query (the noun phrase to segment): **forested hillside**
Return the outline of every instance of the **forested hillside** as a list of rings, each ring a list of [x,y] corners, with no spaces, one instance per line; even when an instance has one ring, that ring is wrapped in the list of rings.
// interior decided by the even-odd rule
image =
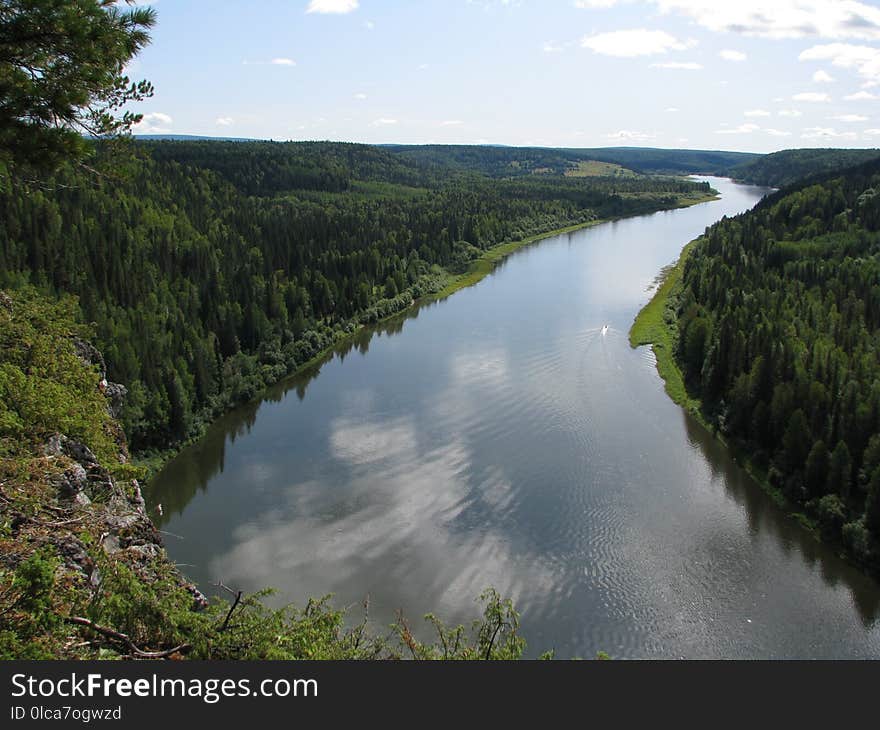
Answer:
[[[704,409],[719,429],[747,447],[757,465],[767,470],[767,480],[816,518],[827,533],[842,540],[851,554],[864,563],[880,566],[880,298],[880,162],[871,162],[840,175],[766,198],[755,210],[712,226],[692,250],[684,268],[678,320],[678,358],[690,389],[702,397]]]
[[[323,349],[360,326],[400,310],[421,296],[439,290],[487,249],[539,233],[594,220],[675,207],[684,197],[706,195],[709,187],[675,179],[538,177],[500,180],[407,160],[380,148],[346,144],[291,144],[216,142],[150,142],[137,145],[140,155],[119,171],[102,176],[66,168],[40,184],[8,186],[0,192],[0,285],[14,288],[29,283],[50,294],[75,293],[86,320],[93,323],[112,378],[130,388],[122,418],[133,450],[162,448],[197,434],[205,422],[305,364]]]
[[[432,620],[437,639],[426,644],[414,639],[403,616],[391,634],[372,633],[365,620],[345,621],[345,612],[329,606],[327,599],[309,601],[305,607],[270,608],[262,602],[267,592],[235,597],[234,604],[218,597],[209,602],[181,573],[165,552],[160,533],[148,517],[137,479],[139,470],[128,464],[125,438],[113,416],[114,398],[97,386],[102,378],[103,357],[88,341],[89,328],[78,321],[72,296],[53,302],[27,287],[10,294],[0,289],[0,599],[0,660],[55,659],[385,659],[513,659],[521,657],[526,644],[518,632],[519,618],[510,601],[489,590],[481,596],[485,612],[471,633]]]
[[[880,157],[880,149],[792,149],[761,156],[747,162],[738,164],[728,170],[726,174],[736,179],[758,185],[781,188],[798,183],[812,176],[819,176],[837,172]]]
[[[419,163],[477,172],[494,177],[505,177],[544,174],[560,175],[577,168],[579,163],[586,161],[596,161],[612,163],[643,174],[664,174],[719,173],[757,158],[756,154],[733,152],[689,150],[673,150],[631,147],[567,149],[490,146],[436,145],[412,146],[392,145],[387,148],[403,159]]]

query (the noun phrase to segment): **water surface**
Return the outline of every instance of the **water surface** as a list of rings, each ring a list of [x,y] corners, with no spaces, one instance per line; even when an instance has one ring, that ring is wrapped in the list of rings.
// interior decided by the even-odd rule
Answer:
[[[163,504],[169,554],[207,591],[216,580],[251,591],[272,584],[285,602],[334,593],[336,605],[358,607],[369,594],[373,624],[383,629],[401,608],[413,622],[430,610],[455,623],[477,616],[476,596],[489,585],[515,600],[532,656],[552,648],[562,657],[591,656],[601,649],[615,657],[776,658],[880,657],[880,588],[814,540],[774,506],[715,440],[666,397],[649,348],[630,349],[626,335],[658,272],[712,222],[751,207],[766,191],[709,177],[724,197],[712,203],[620,221],[546,240],[516,253],[478,285],[366,333],[311,374],[288,381],[262,401],[223,417],[200,443],[182,453],[152,482],[149,499]]]

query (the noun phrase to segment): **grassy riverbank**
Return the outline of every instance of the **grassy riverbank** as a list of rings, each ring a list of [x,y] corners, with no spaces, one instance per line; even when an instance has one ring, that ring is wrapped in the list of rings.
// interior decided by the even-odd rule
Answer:
[[[700,415],[700,402],[689,394],[686,389],[683,376],[675,360],[674,354],[677,338],[675,306],[681,287],[681,278],[685,261],[699,238],[686,245],[677,262],[665,268],[658,277],[658,285],[654,296],[637,315],[629,334],[630,343],[633,348],[647,345],[651,345],[656,357],[658,371],[665,384],[666,391],[674,402],[698,416]]]
[[[785,510],[817,539],[821,541],[821,532],[817,523],[794,506],[781,491],[770,483],[765,470],[754,464],[747,452],[724,437],[708,420],[702,410],[702,401],[688,392],[682,372],[675,358],[678,331],[676,317],[676,308],[681,289],[681,279],[685,263],[693,248],[702,239],[698,238],[686,245],[676,263],[665,268],[658,277],[658,286],[653,297],[637,315],[629,332],[630,344],[633,348],[650,345],[655,354],[658,373],[664,382],[666,392],[674,402],[689,412],[731,452],[734,458],[779,507]]]
[[[605,218],[549,231],[538,234],[519,241],[505,243],[490,249],[471,263],[467,271],[452,278],[447,285],[429,299],[444,299],[459,290],[476,284],[495,269],[498,263],[511,254],[524,247],[542,240],[592,227],[615,220],[611,218]],[[718,199],[719,195],[715,191],[711,194],[688,197],[680,197],[677,204],[671,208],[663,209],[670,210],[684,208]]]
[[[313,357],[269,387],[301,375],[320,366],[340,347],[352,342],[366,327],[375,327],[382,323],[404,315],[414,307],[447,298],[459,290],[475,285],[492,272],[501,261],[519,249],[546,239],[592,227],[615,220],[611,217],[550,230],[516,241],[501,244],[485,251],[481,256],[471,262],[467,270],[460,274],[448,273],[436,292],[411,301],[409,305],[367,325],[361,324],[351,333],[340,331],[332,343],[318,352]],[[169,461],[184,449],[200,440],[205,432],[201,432],[166,449],[134,455],[135,464],[143,470],[139,476],[146,484]],[[669,210],[683,208],[717,199],[717,191],[706,195],[680,196],[676,205],[662,210]],[[205,428],[210,427],[210,422],[205,422]],[[256,398],[262,398],[262,391]]]
[[[532,236],[522,240],[503,244],[487,250],[478,258],[471,262],[467,270],[463,274],[452,275],[448,283],[437,293],[425,298],[429,300],[439,300],[444,299],[461,289],[475,285],[493,271],[501,261],[519,249],[542,240],[596,226],[609,221],[611,219],[600,219],[584,223],[553,230]]]

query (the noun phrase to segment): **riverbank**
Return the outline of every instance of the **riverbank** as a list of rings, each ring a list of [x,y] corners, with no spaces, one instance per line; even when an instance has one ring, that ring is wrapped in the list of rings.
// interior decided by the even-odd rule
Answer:
[[[593,227],[631,216],[613,218],[604,218],[541,233],[522,240],[499,245],[485,252],[471,263],[467,271],[454,277],[441,291],[425,299],[430,300],[444,299],[459,290],[475,285],[493,271],[502,260],[516,251],[527,246],[546,239]],[[718,192],[713,190],[712,194],[702,195],[691,198],[680,197],[677,204],[669,208],[662,208],[658,210],[672,210],[684,208],[719,199]]]
[[[629,332],[630,347],[651,346],[655,355],[657,371],[664,382],[666,392],[675,403],[684,409],[729,450],[736,461],[774,502],[777,506],[785,511],[818,541],[824,541],[818,523],[791,503],[780,490],[769,482],[766,471],[755,464],[747,452],[742,447],[726,438],[709,421],[703,412],[701,400],[688,392],[683,375],[675,358],[675,351],[678,337],[676,310],[684,266],[694,247],[701,241],[701,237],[687,243],[676,263],[665,268],[658,277],[658,285],[654,295],[637,315]],[[843,558],[853,562],[836,541],[833,545]]]
[[[366,328],[371,328],[405,314],[413,308],[445,299],[460,290],[475,285],[492,272],[506,258],[518,250],[543,240],[593,227],[616,220],[647,214],[643,212],[628,216],[597,219],[542,232],[517,241],[503,243],[485,251],[470,263],[467,270],[459,275],[446,271],[447,277],[437,291],[409,300],[409,304],[369,324],[360,324],[352,331],[341,330],[329,345],[319,351],[310,359],[274,383],[268,384],[267,389],[318,368],[341,347],[353,342]],[[148,485],[153,476],[184,449],[197,443],[203,436],[206,429],[223,414],[219,414],[214,418],[205,421],[203,429],[192,437],[166,449],[133,455],[135,465],[141,468],[140,479],[143,484]],[[658,209],[652,212],[685,208],[718,199],[720,194],[713,190],[707,194],[690,197],[680,196],[674,206]],[[265,390],[257,395],[255,401],[263,397]]]
[[[654,295],[637,315],[629,333],[630,344],[633,348],[650,345],[655,353],[657,369],[665,384],[666,392],[674,402],[700,418],[700,401],[692,397],[687,391],[682,374],[675,360],[674,354],[677,340],[676,314],[674,305],[680,288],[684,265],[693,247],[701,239],[696,239],[685,246],[677,262],[665,268],[657,278],[657,287]]]

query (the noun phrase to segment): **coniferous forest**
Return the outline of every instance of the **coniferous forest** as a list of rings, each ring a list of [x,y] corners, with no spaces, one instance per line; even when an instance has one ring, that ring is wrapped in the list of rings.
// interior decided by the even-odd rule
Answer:
[[[862,3],[792,3],[771,14],[734,6],[722,19],[692,3],[669,3],[630,31],[631,3],[423,3],[417,12],[354,0],[311,0],[255,10],[231,2],[209,17],[188,3],[161,3],[160,15],[141,0],[4,0],[0,5],[0,659],[511,659],[533,657],[662,658],[877,658],[880,654],[880,572],[880,150],[869,113],[880,77],[872,42],[880,38],[880,14]],[[777,150],[782,138],[857,147]],[[493,280],[442,306],[420,308],[491,275]],[[596,95],[572,93],[585,77],[612,80]],[[785,53],[760,56],[761,44],[782,40],[792,66],[784,77]],[[551,144],[649,143],[657,147],[542,147]],[[256,140],[290,135],[382,143]],[[814,63],[812,85],[794,88],[805,62]],[[546,237],[555,238],[497,267],[511,252]],[[712,150],[720,134],[741,151]],[[433,606],[471,624],[445,623]],[[541,46],[536,31],[559,27]]]
[[[842,540],[850,553],[863,563],[876,563],[880,538],[880,240],[880,163],[875,161],[765,198],[754,210],[712,226],[686,259],[678,309],[678,359],[689,387],[701,396],[704,409],[718,428],[745,447],[770,482],[791,501],[804,507],[828,535]]]
[[[435,163],[414,162],[380,148],[354,144],[154,141],[136,143],[133,156],[104,165],[106,172],[64,169],[37,185],[9,184],[0,193],[0,287],[30,284],[51,295],[76,294],[85,322],[92,322],[108,366],[108,376],[129,388],[122,419],[132,450],[161,449],[199,433],[204,423],[233,405],[253,399],[262,388],[299,368],[344,335],[406,307],[415,299],[437,291],[485,250],[539,233],[596,220],[674,207],[686,196],[705,196],[710,187],[681,179],[637,176],[572,178],[547,174],[497,180]],[[102,169],[100,150],[94,166]]]

